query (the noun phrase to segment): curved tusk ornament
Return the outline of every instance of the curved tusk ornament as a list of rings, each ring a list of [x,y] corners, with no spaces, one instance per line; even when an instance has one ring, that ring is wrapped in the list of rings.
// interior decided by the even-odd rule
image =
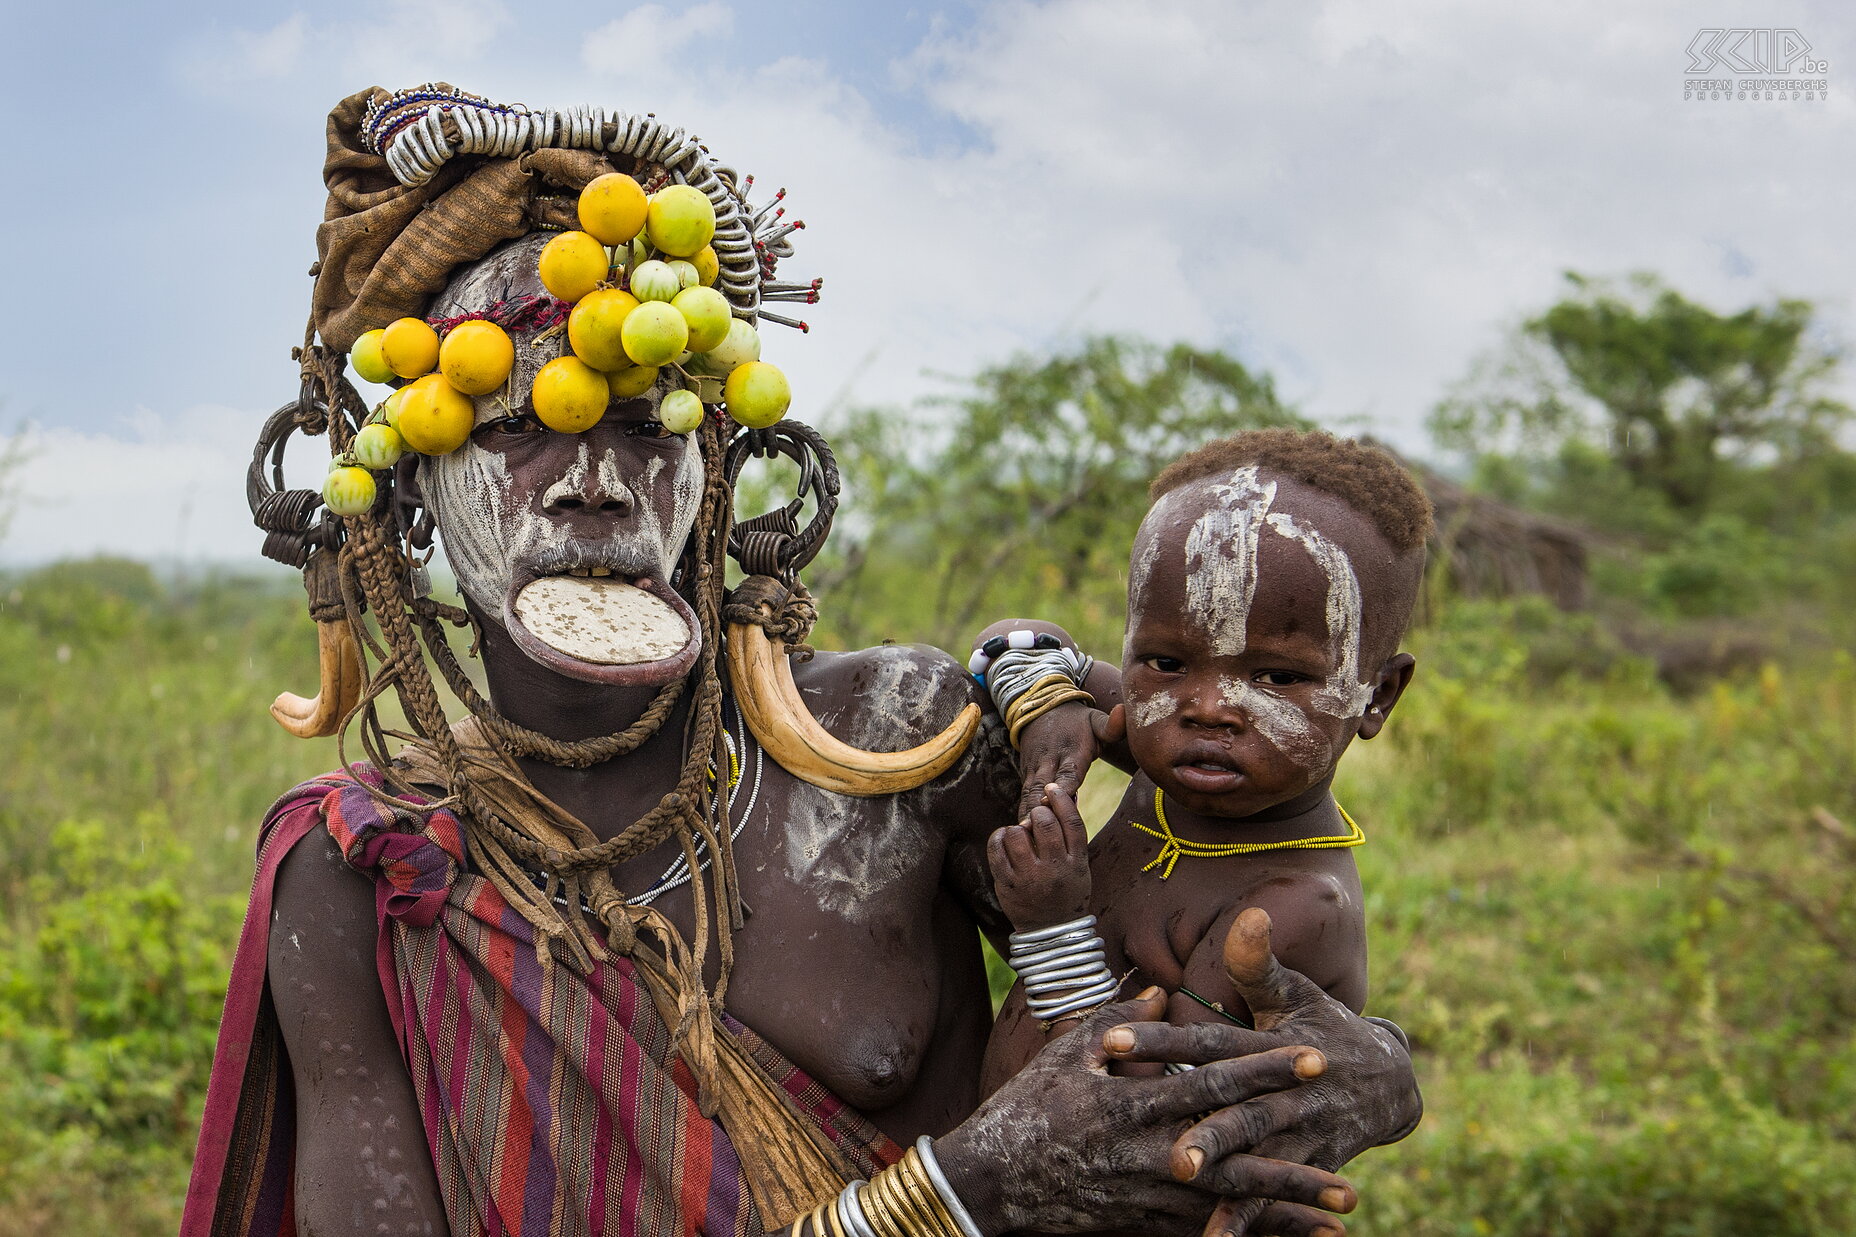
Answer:
[[[362,696],[365,676],[360,647],[345,617],[317,624],[319,655],[320,690],[316,697],[307,699],[293,693],[280,693],[270,707],[271,714],[287,731],[300,738],[317,738],[336,734]]]
[[[728,625],[727,656],[737,704],[750,731],[768,754],[794,777],[829,791],[859,797],[883,796],[917,788],[940,776],[961,757],[977,732],[982,714],[979,706],[970,702],[944,731],[916,747],[896,752],[869,752],[852,746],[831,735],[813,716],[797,690],[783,644],[777,647],[760,626],[746,622]]]

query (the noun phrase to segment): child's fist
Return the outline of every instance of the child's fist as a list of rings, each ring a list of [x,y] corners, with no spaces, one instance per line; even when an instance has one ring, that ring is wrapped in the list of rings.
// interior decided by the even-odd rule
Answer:
[[[1027,821],[999,829],[988,840],[988,857],[997,895],[1015,930],[1030,931],[1074,920],[1086,913],[1091,890],[1086,829],[1072,797],[1054,782],[1045,787],[1043,802],[1033,808]]]

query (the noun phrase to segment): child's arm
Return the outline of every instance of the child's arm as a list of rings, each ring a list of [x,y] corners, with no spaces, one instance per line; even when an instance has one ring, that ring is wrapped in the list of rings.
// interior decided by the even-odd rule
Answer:
[[[1027,821],[996,830],[988,841],[988,858],[998,899],[1016,931],[1028,932],[1069,922],[1087,915],[1091,887],[1086,828],[1072,798],[1057,784],[1046,786],[1043,801],[1032,810]],[[1068,1031],[1083,1013],[1055,1021],[1047,1033],[1026,1007],[1023,982],[1013,984],[989,1042],[983,1073],[983,1088],[989,1093],[1024,1066],[1048,1041]]]

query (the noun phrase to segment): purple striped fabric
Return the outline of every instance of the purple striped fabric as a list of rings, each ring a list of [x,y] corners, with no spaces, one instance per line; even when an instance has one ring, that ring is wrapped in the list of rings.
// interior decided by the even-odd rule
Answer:
[[[626,958],[612,958],[584,974],[554,955],[538,958],[533,928],[465,860],[463,831],[453,814],[440,809],[425,820],[385,808],[355,784],[354,776],[379,783],[372,769],[359,765],[299,786],[274,806],[263,829],[258,880],[237,955],[182,1232],[183,1237],[293,1234],[291,1086],[263,983],[272,879],[281,856],[317,823],[324,823],[351,863],[377,880],[381,980],[419,1102],[452,1233],[544,1237],[758,1236],[762,1229],[727,1131],[698,1112],[694,1079],[669,1053],[670,1035]],[[754,1060],[865,1176],[898,1159],[901,1149],[751,1031],[728,1020]]]

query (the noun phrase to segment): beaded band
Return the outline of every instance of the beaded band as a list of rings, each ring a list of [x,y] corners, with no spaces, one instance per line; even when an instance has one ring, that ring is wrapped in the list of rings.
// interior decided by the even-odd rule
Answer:
[[[1050,1023],[1086,1012],[1113,998],[1121,985],[1107,970],[1105,946],[1095,929],[1096,917],[1091,914],[1070,922],[1009,936],[1008,962],[1024,985],[1028,1011],[1048,1028]]]

